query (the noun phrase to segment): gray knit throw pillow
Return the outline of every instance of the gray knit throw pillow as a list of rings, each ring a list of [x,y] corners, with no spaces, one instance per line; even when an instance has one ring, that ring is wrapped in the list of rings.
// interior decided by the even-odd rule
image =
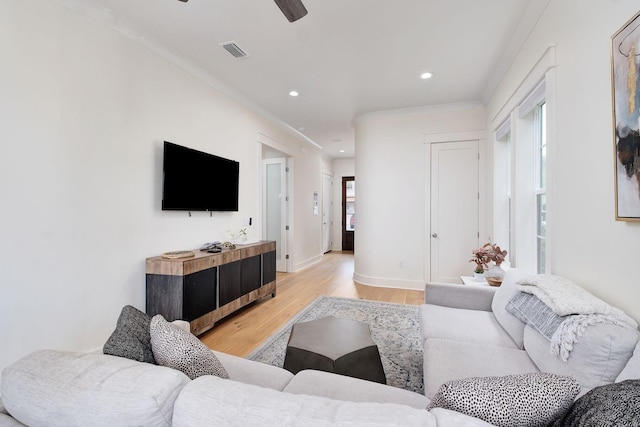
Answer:
[[[160,365],[183,371],[191,380],[203,375],[213,375],[228,379],[228,374],[214,353],[192,334],[166,321],[162,315],[157,315],[152,318],[150,323],[151,345],[156,362]]]
[[[116,328],[103,347],[103,353],[126,358],[138,361],[156,364],[151,347],[149,329],[151,317],[139,310],[129,305],[123,308],[117,321]]]
[[[497,426],[508,427],[539,426],[547,426],[562,415],[571,405],[580,390],[580,386],[574,378],[547,373],[532,373],[497,377],[479,377],[462,379],[448,382],[441,386],[427,409],[438,407],[452,410],[481,419]]]
[[[583,396],[576,400],[572,406],[561,419],[555,423],[553,427],[612,427],[616,426],[635,427],[640,426],[640,380],[628,380],[598,387],[591,390]]]

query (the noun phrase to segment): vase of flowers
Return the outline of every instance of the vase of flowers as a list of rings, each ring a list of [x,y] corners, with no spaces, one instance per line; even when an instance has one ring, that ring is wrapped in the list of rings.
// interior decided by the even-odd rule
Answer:
[[[485,274],[485,278],[488,283],[492,286],[500,286],[504,278],[505,272],[501,267],[501,264],[506,260],[507,251],[500,248],[497,244],[489,242],[485,245],[487,249],[489,258],[493,263],[489,269]]]
[[[474,278],[478,281],[486,280],[491,286],[500,286],[504,277],[505,272],[500,266],[505,260],[508,251],[502,249],[495,243],[488,242],[482,246],[472,251],[473,256],[469,261],[476,263],[476,267],[474,271]]]

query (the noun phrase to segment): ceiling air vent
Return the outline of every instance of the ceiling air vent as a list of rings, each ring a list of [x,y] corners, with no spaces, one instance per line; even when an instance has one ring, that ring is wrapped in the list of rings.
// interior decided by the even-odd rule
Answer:
[[[221,46],[228,52],[237,59],[240,59],[248,57],[248,54],[239,47],[235,42],[231,41],[227,42],[221,43],[219,45]]]

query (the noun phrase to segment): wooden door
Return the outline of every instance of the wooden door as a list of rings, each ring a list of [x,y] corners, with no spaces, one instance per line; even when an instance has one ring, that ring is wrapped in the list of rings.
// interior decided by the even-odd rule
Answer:
[[[468,261],[471,257],[471,251],[479,246],[479,173],[478,140],[438,143],[431,144],[431,167],[430,198],[431,214],[430,219],[431,281],[441,282],[460,283],[460,275],[468,275],[474,268]]]
[[[355,229],[355,179],[352,175],[351,177],[343,177],[342,182],[342,251],[354,251]]]

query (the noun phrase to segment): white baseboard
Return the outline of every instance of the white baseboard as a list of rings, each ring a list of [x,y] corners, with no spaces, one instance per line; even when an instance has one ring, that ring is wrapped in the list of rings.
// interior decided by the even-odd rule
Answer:
[[[383,278],[366,276],[354,272],[353,276],[353,280],[359,283],[370,286],[414,290],[419,290],[423,291],[425,286],[425,282],[420,280],[411,280],[392,278]]]
[[[294,269],[292,272],[298,272],[321,262],[322,260],[323,255],[321,254],[319,255],[318,255],[303,261],[295,264]]]

